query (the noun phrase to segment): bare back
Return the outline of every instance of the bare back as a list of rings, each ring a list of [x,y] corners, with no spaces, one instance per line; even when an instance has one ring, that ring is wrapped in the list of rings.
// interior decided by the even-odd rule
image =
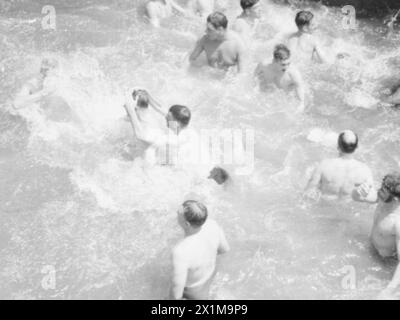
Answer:
[[[199,286],[203,285],[214,274],[216,266],[216,260],[220,247],[223,246],[226,241],[222,230],[215,221],[209,219],[202,227],[198,233],[185,238],[176,246],[175,250],[185,261],[188,266],[188,272],[186,286],[187,288]]]
[[[348,159],[338,158],[336,159],[331,159],[325,160],[320,164],[321,176],[320,184],[321,190],[324,194],[328,195],[347,196],[351,195],[355,188],[356,187],[364,183],[373,183],[372,172],[365,164],[353,159]]]

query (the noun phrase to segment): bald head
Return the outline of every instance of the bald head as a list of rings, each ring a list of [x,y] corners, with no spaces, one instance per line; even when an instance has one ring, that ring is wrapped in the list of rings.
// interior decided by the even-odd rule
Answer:
[[[358,145],[358,136],[353,131],[347,130],[346,130],[339,135],[338,142],[338,146],[341,152],[348,154],[352,153],[357,149]]]

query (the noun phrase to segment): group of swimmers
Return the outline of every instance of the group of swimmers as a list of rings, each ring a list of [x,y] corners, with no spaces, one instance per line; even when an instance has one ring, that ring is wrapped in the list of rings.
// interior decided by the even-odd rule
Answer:
[[[323,160],[315,169],[306,189],[305,196],[312,198],[352,199],[358,202],[378,203],[371,235],[373,245],[382,257],[390,257],[400,253],[400,173],[389,174],[385,177],[379,190],[375,189],[373,175],[369,167],[354,158],[359,142],[357,134],[347,129],[338,136],[338,158]],[[187,8],[181,7],[172,0],[150,0],[145,7],[149,20],[155,27],[159,27],[164,19],[172,15],[173,8],[182,14],[207,16],[206,33],[199,39],[189,57],[190,65],[198,66],[198,58],[204,51],[209,67],[225,70],[236,67],[239,73],[246,69],[245,59],[245,41],[252,37],[259,25],[262,9],[259,0],[240,0],[242,12],[229,30],[227,17],[222,12],[214,12],[214,0],[192,0]],[[184,229],[185,237],[173,250],[173,266],[171,299],[205,299],[209,297],[210,284],[216,273],[217,255],[230,251],[223,229],[213,220],[209,219],[207,208],[200,201],[188,200],[182,204],[177,213],[179,225]],[[191,120],[191,112],[188,107],[176,104],[167,109],[144,88],[135,88],[129,94],[124,105],[137,142],[143,144],[143,159],[146,164],[157,164],[157,154],[161,148],[175,148],[190,143],[189,125]],[[288,92],[294,91],[298,101],[297,112],[305,111],[305,85],[300,72],[291,61],[292,53],[313,63],[325,63],[329,60],[313,33],[315,29],[314,16],[310,11],[299,11],[295,18],[298,31],[287,36],[283,42],[275,47],[272,59],[259,63],[254,73],[262,91],[278,88]],[[57,62],[50,60],[44,60],[38,77],[27,83],[17,95],[14,104],[17,108],[22,108],[38,101],[52,93],[43,83],[51,70],[57,67]],[[232,178],[228,171],[220,167],[214,167],[208,176],[220,185],[227,184]],[[397,267],[393,279],[381,294],[383,298],[392,297],[400,282],[400,267]],[[400,100],[400,90],[386,100],[393,102]]]

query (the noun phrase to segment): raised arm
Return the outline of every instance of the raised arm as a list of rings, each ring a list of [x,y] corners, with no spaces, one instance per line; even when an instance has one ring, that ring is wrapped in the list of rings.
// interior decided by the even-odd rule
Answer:
[[[125,110],[126,110],[131,124],[134,132],[137,138],[141,140],[145,141],[149,143],[153,143],[152,142],[146,134],[146,133],[141,123],[138,118],[135,110],[134,109],[134,102],[128,99],[124,106]]]
[[[172,263],[173,267],[172,276],[172,284],[170,294],[170,299],[178,300],[183,298],[183,294],[186,283],[188,271],[187,265],[181,253],[176,249],[174,249],[172,255]]]
[[[166,108],[165,108],[158,102],[148,93],[149,101],[150,104],[153,108],[156,111],[164,117],[168,116],[167,115],[167,113]]]
[[[200,38],[196,43],[195,47],[190,55],[189,60],[192,65],[194,65],[193,64],[204,50],[203,39],[204,38]]]

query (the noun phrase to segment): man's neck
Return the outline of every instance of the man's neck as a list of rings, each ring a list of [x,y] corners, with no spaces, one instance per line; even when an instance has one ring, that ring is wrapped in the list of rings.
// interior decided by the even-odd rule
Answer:
[[[339,155],[340,158],[345,160],[349,160],[353,159],[353,154],[349,154],[343,153],[341,152]]]
[[[201,228],[189,228],[185,229],[185,238],[188,237],[189,237],[196,234],[200,232]]]

